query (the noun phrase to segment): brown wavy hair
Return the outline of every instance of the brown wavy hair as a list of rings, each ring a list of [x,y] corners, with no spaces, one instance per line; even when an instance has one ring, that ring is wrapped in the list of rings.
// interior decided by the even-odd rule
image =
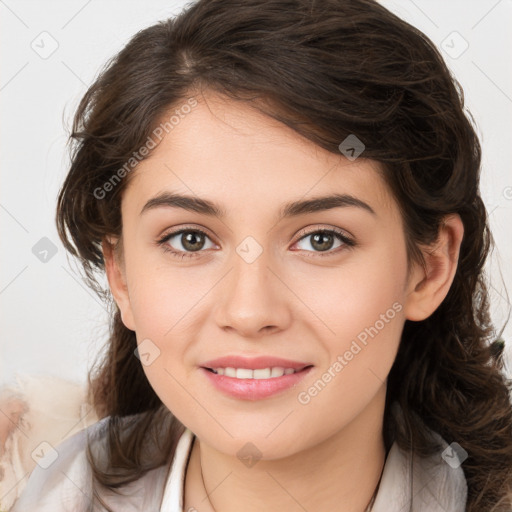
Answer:
[[[149,384],[134,352],[136,333],[126,328],[108,290],[101,287],[97,276],[105,274],[102,244],[108,235],[122,236],[120,201],[130,173],[101,200],[97,193],[145,142],[164,115],[204,89],[214,91],[236,101],[242,101],[286,125],[328,151],[339,154],[338,145],[350,134],[355,134],[366,146],[364,157],[381,162],[384,175],[404,218],[408,260],[424,264],[420,247],[434,243],[445,214],[459,213],[465,227],[457,270],[448,295],[436,311],[422,322],[406,321],[396,359],[389,375],[383,430],[387,450],[395,440],[401,448],[426,455],[436,451],[423,425],[439,433],[448,443],[457,441],[470,455],[462,465],[468,485],[467,512],[509,511],[511,506],[512,431],[511,382],[506,378],[502,344],[490,319],[488,290],[483,267],[493,242],[484,205],[479,192],[481,148],[459,83],[451,74],[434,44],[424,34],[372,0],[201,0],[188,6],[179,15],[138,32],[104,68],[85,94],[75,114],[71,136],[71,166],[58,198],[56,225],[65,248],[80,260],[87,283],[111,306],[110,335],[106,349],[89,374],[90,390],[100,417],[109,416],[110,468],[100,468],[89,454],[96,485],[115,489],[170,461],[184,426],[166,409]],[[144,440],[166,419],[170,432],[156,457],[144,460]],[[119,419],[133,415],[135,428],[122,437]],[[403,410],[405,420],[399,424],[390,410],[396,400]]]

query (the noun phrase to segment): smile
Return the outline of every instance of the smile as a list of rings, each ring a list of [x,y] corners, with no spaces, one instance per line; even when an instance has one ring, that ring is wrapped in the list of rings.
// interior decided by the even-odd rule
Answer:
[[[280,377],[294,373],[301,370],[296,370],[292,368],[273,367],[251,370],[253,369],[225,367],[227,368],[218,367],[220,368],[209,369],[217,374],[240,379],[266,379]]]
[[[205,368],[199,368],[216,390],[235,398],[247,400],[258,400],[270,397],[289,389],[297,385],[314,366],[310,365],[300,369],[277,367],[271,367],[256,369],[237,368],[231,367]]]

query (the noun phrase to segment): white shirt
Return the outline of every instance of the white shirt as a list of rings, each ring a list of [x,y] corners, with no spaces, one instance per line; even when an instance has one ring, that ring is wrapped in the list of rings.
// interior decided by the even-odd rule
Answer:
[[[442,438],[432,432],[442,445],[440,452],[428,458],[421,458],[399,449],[396,443],[392,445],[386,459],[377,495],[371,512],[465,512],[467,486],[462,466],[451,467],[440,455],[448,445]],[[87,433],[91,439],[95,456],[103,460],[106,456],[106,428],[108,417],[68,438],[48,452],[32,472],[26,486],[10,512],[89,512],[92,493],[91,469],[86,458]],[[186,470],[194,435],[189,429],[185,429],[178,441],[174,458],[170,470],[168,465],[151,470],[134,482],[126,485],[120,490],[120,494],[98,490],[101,497],[115,512],[183,512],[183,493]],[[103,509],[95,508],[95,512]]]

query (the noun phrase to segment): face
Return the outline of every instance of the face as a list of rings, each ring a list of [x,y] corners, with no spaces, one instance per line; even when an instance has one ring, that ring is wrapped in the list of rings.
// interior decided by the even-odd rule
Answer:
[[[136,332],[145,373],[156,393],[177,418],[205,442],[228,454],[235,454],[243,442],[252,441],[268,459],[283,457],[316,445],[340,431],[361,414],[382,389],[397,352],[409,293],[404,232],[398,207],[379,172],[378,164],[360,157],[351,162],[341,154],[327,152],[286,127],[248,107],[213,95],[203,97],[169,132],[151,155],[137,166],[122,199],[123,259],[119,266],[122,286],[109,276],[125,325]],[[252,375],[251,380],[211,373],[207,362],[226,356],[241,356],[250,360],[262,356],[286,359],[286,364],[262,360],[259,376],[238,372],[239,377]],[[290,205],[337,194],[340,200],[317,204],[318,209]],[[275,377],[261,368],[295,366],[296,373]],[[217,367],[252,368],[240,362],[224,363]],[[219,215],[212,215],[200,200],[216,207]],[[171,200],[170,195],[188,196],[188,200]]]

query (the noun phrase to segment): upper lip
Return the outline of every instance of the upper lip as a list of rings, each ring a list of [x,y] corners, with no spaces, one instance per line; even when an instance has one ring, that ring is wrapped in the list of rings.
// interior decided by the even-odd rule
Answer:
[[[251,358],[242,356],[232,355],[234,356],[226,356],[204,362],[199,366],[211,369],[231,367],[236,368],[255,369],[259,369],[275,367],[291,368],[295,370],[301,370],[308,366],[312,366],[311,363],[307,363],[289,360],[271,356],[260,356]]]

